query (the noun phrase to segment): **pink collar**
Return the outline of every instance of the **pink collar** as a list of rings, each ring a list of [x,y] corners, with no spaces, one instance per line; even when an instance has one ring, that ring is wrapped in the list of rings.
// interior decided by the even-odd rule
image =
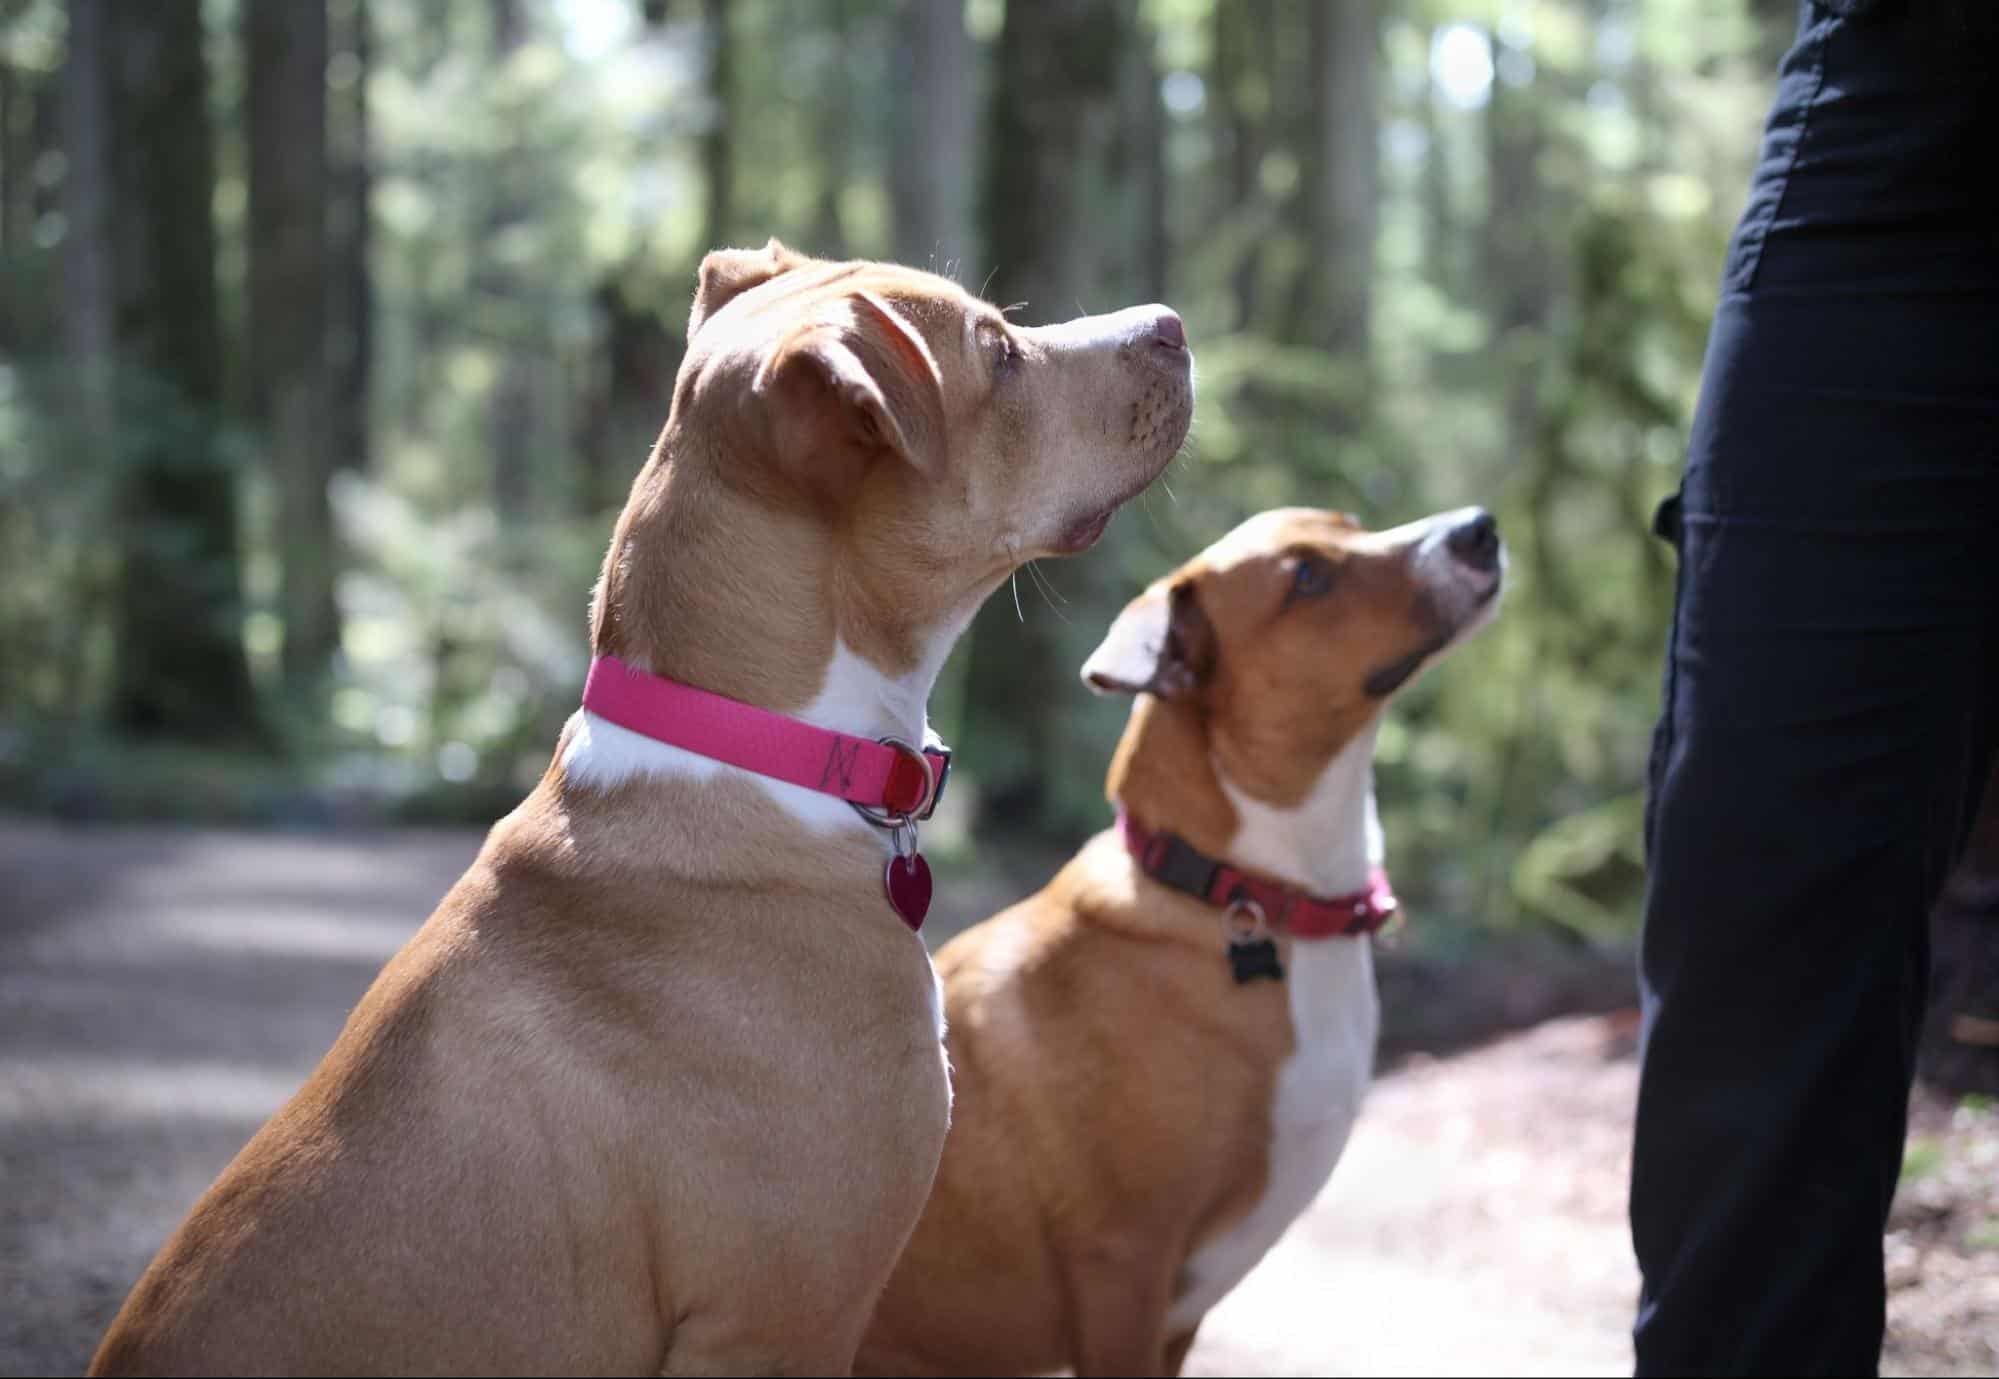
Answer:
[[[895,738],[872,740],[826,729],[630,667],[614,657],[593,659],[581,700],[585,709],[633,732],[767,777],[846,800],[869,822],[890,830],[896,853],[890,860],[885,884],[891,903],[912,929],[919,927],[930,898],[929,870],[916,848],[915,823],[930,818],[950,776],[951,752],[943,747],[918,749]]]
[[[1253,876],[1228,863],[1209,858],[1171,832],[1150,830],[1120,809],[1119,826],[1126,847],[1146,873],[1163,884],[1233,912],[1252,908],[1257,927],[1285,933],[1296,939],[1319,939],[1370,934],[1380,930],[1400,908],[1384,869],[1374,867],[1366,890],[1326,899],[1285,884]]]

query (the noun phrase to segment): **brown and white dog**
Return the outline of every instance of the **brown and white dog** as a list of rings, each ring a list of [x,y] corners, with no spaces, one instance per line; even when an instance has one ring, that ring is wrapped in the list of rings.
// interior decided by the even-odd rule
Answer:
[[[567,725],[548,773],[365,996],[323,1064],[229,1166],[140,1280],[95,1357],[96,1373],[472,1373],[843,1372],[929,1191],[948,1121],[937,982],[923,947],[882,894],[889,836],[837,799],[725,766],[580,713]],[[931,680],[974,609],[1021,561],[1085,547],[1179,449],[1191,412],[1191,363],[1178,317],[1158,306],[1026,330],[942,278],[889,265],[811,261],[772,244],[705,259],[670,417],[618,523],[593,608],[595,650],[635,667],[850,734],[922,741]]]
[[[1292,939],[1273,910],[1280,980],[1244,982],[1224,954],[1243,917],[1156,879],[1117,829],[1095,837],[1041,892],[962,935],[939,951],[957,1099],[954,1122],[931,1201],[890,1283],[856,1365],[859,1373],[1024,1374],[1072,1367],[1080,1375],[1177,1373],[1204,1314],[1240,1281],[1324,1185],[1341,1153],[1371,1075],[1378,1013],[1368,937]],[[1293,509],[1262,513],[1150,588],[1121,614],[1083,672],[1093,689],[1139,696],[1109,772],[1108,795],[1124,815],[1267,884],[1319,897],[1366,896],[1381,854],[1371,762],[1382,707],[1397,689],[1493,613],[1504,556],[1491,517],[1470,509],[1371,534],[1338,513]]]

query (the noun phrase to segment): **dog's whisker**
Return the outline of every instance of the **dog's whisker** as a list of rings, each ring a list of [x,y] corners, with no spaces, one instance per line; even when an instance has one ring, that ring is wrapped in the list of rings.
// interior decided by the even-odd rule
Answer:
[[[1025,618],[1018,592],[1018,567],[1009,579],[1014,604],[1018,621],[1024,625]]]
[[[1030,566],[1029,568],[1030,578],[1044,604],[1051,612],[1055,612],[1058,617],[1062,616],[1060,612],[1049,598],[1039,579]],[[1062,620],[1067,621],[1066,617]]]
[[[1046,575],[1039,571],[1035,563],[1030,562],[1027,567],[1037,587],[1041,592],[1044,602],[1057,617],[1066,623],[1072,621],[1057,605],[1056,600],[1066,604],[1067,600],[1052,585]]]

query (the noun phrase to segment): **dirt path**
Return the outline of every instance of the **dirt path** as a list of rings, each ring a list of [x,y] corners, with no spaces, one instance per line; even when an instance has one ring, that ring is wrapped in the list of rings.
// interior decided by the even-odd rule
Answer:
[[[0,1374],[76,1372],[149,1255],[223,1164],[318,1059],[366,983],[477,850],[478,835],[455,832],[309,838],[218,832],[74,831],[0,820]],[[1624,1232],[1623,1193],[1634,1079],[1628,1018],[1559,1020],[1469,1054],[1405,1068],[1378,1083],[1332,1185],[1250,1279],[1212,1314],[1188,1367],[1191,1373],[1628,1374],[1627,1320],[1637,1284]],[[1889,1257],[1895,1301],[1889,1373],[1994,1373],[1999,1362],[1999,1113],[1924,1102]]]

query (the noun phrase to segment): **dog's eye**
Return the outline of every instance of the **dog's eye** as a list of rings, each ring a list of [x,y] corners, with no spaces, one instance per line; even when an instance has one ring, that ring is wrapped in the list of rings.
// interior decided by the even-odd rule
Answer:
[[[1294,598],[1312,598],[1324,595],[1332,588],[1334,574],[1333,567],[1327,562],[1315,556],[1303,555],[1297,557],[1291,586],[1287,594],[1287,603]]]

